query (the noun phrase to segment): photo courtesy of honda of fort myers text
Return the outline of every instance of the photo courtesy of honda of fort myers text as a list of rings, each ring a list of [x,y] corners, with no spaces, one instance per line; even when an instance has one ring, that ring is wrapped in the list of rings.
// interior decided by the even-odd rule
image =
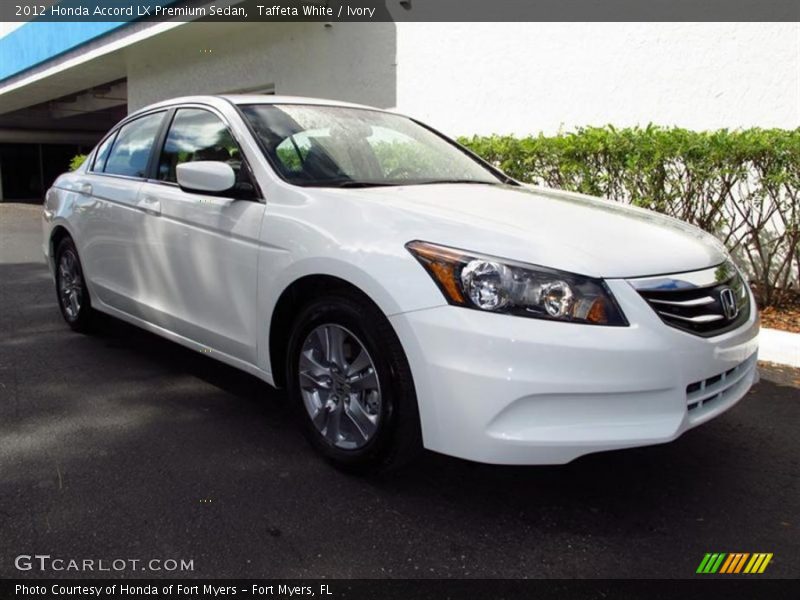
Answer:
[[[49,0],[0,3],[0,469],[0,598],[382,598],[745,597],[796,598],[800,563],[800,453],[796,434],[800,403],[800,7],[781,0],[726,2],[358,0],[319,2]]]

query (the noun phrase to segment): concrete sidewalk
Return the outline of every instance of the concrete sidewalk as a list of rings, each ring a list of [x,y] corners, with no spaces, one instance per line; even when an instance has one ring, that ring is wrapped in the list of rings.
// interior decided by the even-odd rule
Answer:
[[[765,361],[793,367],[800,367],[800,334],[772,329],[762,328],[760,334],[759,340],[760,344],[759,351],[759,359]]]

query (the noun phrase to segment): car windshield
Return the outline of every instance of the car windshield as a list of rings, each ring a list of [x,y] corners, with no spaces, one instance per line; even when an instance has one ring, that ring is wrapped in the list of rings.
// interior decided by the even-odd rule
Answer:
[[[305,186],[358,187],[450,183],[499,184],[507,182],[458,147],[432,131],[405,117],[373,110],[330,106],[253,104],[240,107],[260,141],[271,162],[283,178],[294,184]]]

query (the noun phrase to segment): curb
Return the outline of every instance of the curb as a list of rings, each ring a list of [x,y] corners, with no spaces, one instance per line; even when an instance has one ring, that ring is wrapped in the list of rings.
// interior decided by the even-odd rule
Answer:
[[[759,360],[800,368],[800,333],[795,333],[772,329],[762,328],[759,335]]]

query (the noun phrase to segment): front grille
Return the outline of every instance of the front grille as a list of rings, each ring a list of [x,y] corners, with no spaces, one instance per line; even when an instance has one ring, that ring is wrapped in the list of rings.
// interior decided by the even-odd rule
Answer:
[[[731,394],[737,392],[744,379],[755,365],[756,356],[755,354],[735,367],[707,379],[689,384],[686,389],[688,411],[694,411],[701,408],[711,409],[714,405],[719,403]]]
[[[714,268],[704,271],[643,279],[631,280],[633,286],[667,325],[703,337],[715,336],[737,328],[748,320],[750,312],[750,296],[743,278],[731,263],[727,262]]]

